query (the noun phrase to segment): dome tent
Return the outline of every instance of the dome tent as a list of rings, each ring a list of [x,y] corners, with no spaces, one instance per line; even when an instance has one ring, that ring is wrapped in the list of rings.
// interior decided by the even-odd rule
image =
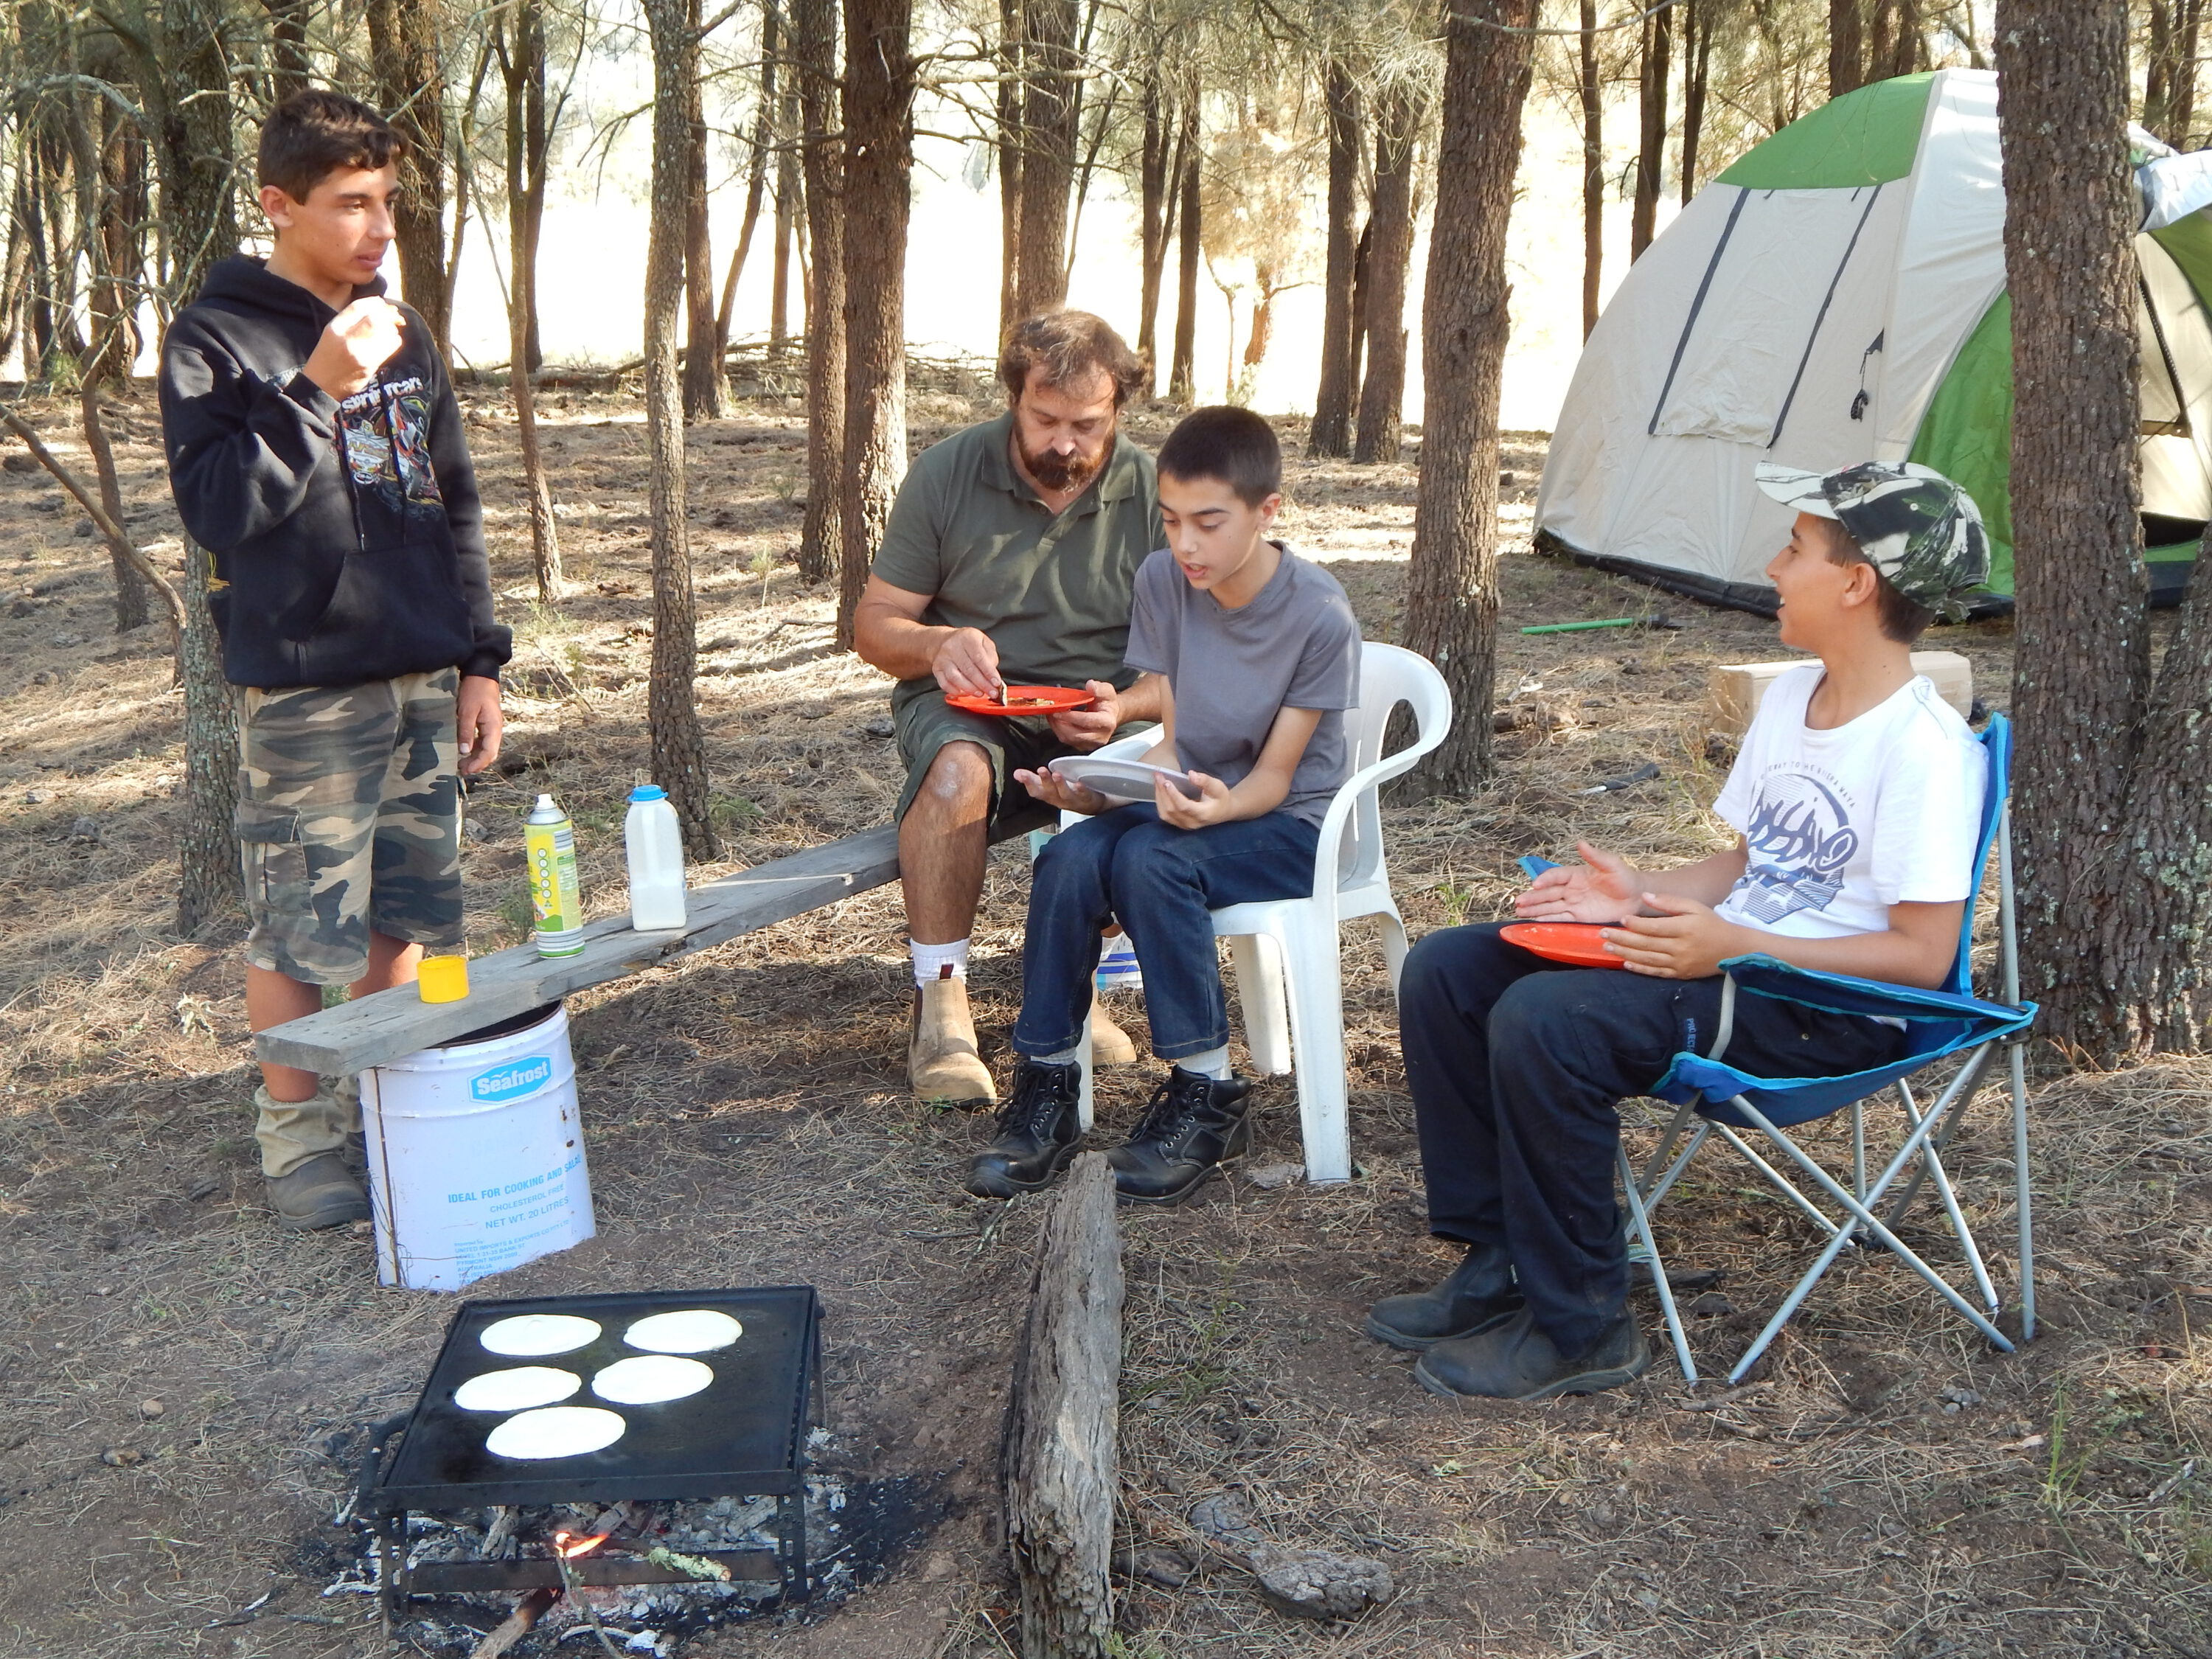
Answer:
[[[1774,601],[1763,568],[1789,536],[1790,513],[1755,488],[1753,466],[1765,459],[1823,471],[1867,459],[1923,462],[1955,478],[1976,498],[1991,536],[1993,568],[1984,609],[2003,609],[2012,591],[2009,458],[2013,390],[1996,75],[1952,70],[1881,82],[1837,99],[1749,150],[1697,196],[1627,273],[1586,344],[1563,405],[1536,504],[1537,547],[1711,601],[1771,613]],[[2171,603],[2184,590],[2212,503],[2212,155],[2177,155],[2134,132],[2146,228],[2136,236],[2142,352],[2143,510],[2154,600]]]

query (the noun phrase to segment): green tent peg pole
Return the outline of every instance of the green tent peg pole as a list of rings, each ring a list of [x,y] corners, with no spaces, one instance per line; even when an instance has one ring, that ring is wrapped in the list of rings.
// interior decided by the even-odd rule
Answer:
[[[1523,627],[1519,631],[1524,635],[1544,635],[1603,629],[1632,627],[1639,625],[1645,619],[1639,617],[1620,617],[1608,619],[1582,621]]]

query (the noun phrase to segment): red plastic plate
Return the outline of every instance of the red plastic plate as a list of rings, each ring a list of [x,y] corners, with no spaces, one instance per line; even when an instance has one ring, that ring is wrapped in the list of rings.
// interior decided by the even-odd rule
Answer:
[[[1607,951],[1602,943],[1603,924],[1544,922],[1517,924],[1501,928],[1500,938],[1546,958],[1573,965],[1596,968],[1620,968],[1625,965],[1621,958]]]
[[[962,694],[947,696],[945,701],[949,707],[975,714],[1011,717],[1042,715],[1077,711],[1092,707],[1096,700],[1086,690],[1045,686],[1007,685],[1007,703],[1002,704],[994,697]]]

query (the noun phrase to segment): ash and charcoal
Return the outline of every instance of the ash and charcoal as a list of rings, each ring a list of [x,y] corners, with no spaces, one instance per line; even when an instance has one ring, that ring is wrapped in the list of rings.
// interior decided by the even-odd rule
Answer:
[[[708,1628],[756,1620],[811,1621],[874,1579],[935,1522],[943,1507],[914,1480],[873,1481],[818,1472],[806,1479],[805,1516],[813,1589],[811,1601],[788,1601],[781,1585],[772,1581],[591,1586],[555,1598],[530,1631],[506,1650],[517,1658],[597,1650],[592,1613],[617,1650],[668,1657]],[[555,1533],[588,1537],[611,1532],[605,1553],[641,1558],[655,1547],[678,1554],[711,1550],[774,1549],[777,1541],[775,1499],[728,1497],[708,1500],[464,1510],[447,1516],[410,1514],[406,1537],[410,1564],[548,1555]],[[524,1598],[512,1593],[416,1597],[409,1606],[405,1632],[422,1651],[444,1655],[470,1655]],[[358,1553],[324,1595],[375,1595],[380,1583],[374,1542],[362,1529]]]

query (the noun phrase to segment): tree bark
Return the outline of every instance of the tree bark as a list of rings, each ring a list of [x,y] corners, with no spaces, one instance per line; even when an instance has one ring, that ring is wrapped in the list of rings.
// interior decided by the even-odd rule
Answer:
[[[2148,662],[2146,574],[2139,554],[2137,343],[2131,241],[2137,209],[2128,168],[2125,7],[2122,0],[2004,0],[1997,13],[2008,270],[2014,308],[2013,520],[2016,543],[2014,715],[2020,729],[2014,811],[2021,877],[2020,921],[2026,990],[2044,1003],[2047,1032],[2093,1053],[2112,1054],[2122,1042],[2125,1022],[2102,934],[2119,896],[2121,813],[2141,745]]]
[[[768,161],[774,142],[773,112],[776,103],[779,15],[775,0],[763,0],[762,58],[758,96],[750,147],[747,191],[738,242],[724,283],[717,320],[716,337],[718,361],[726,355],[733,325],[735,298],[757,227],[765,190]]]
[[[699,77],[700,29],[704,20],[700,0],[690,0],[691,61],[686,75],[687,125],[684,280],[686,318],[683,399],[685,420],[720,419],[725,412],[725,377],[714,280],[708,207],[708,135]]]
[[[1686,207],[1697,192],[1705,107],[1710,88],[1713,22],[1710,0],[1686,0],[1684,23],[1684,108],[1680,189],[1680,201]]]
[[[2172,70],[2173,20],[2168,0],[2148,0],[2148,35],[2145,55],[2145,82],[2141,120],[2143,126],[2162,140],[2167,138],[2167,117],[2170,82]]]
[[[538,225],[546,184],[548,149],[544,104],[546,72],[544,0],[515,0],[507,25],[511,41],[501,55],[506,95],[505,141],[510,251],[508,308],[510,354],[509,384],[516,416],[526,499],[531,521],[533,578],[540,603],[553,604],[561,597],[564,579],[557,527],[537,422],[530,350],[538,307],[536,283]]]
[[[1668,125],[1668,100],[1673,11],[1671,8],[1656,11],[1645,20],[1639,82],[1640,143],[1632,222],[1631,259],[1639,258],[1656,234],[1656,206],[1661,195]]]
[[[1864,82],[1863,0],[1828,0],[1829,33],[1828,88],[1832,100],[1856,89]]]
[[[238,909],[242,895],[241,866],[234,823],[239,749],[234,693],[224,678],[219,639],[207,603],[212,574],[212,556],[187,539],[185,547],[186,623],[180,650],[184,709],[185,765],[183,822],[178,830],[179,860],[177,929],[187,938]]]
[[[1170,400],[1188,405],[1194,397],[1194,356],[1198,276],[1200,259],[1202,224],[1200,188],[1201,156],[1199,100],[1195,86],[1187,89],[1180,149],[1183,155],[1179,239],[1178,304],[1169,392]]]
[[[688,538],[684,423],[677,351],[678,313],[684,301],[685,241],[693,189],[691,153],[697,60],[695,19],[688,0],[644,0],[654,71],[651,203],[645,299],[645,399],[649,461],[653,629],[648,690],[648,717],[654,781],[665,790],[678,815],[687,855],[695,861],[711,860],[720,853],[712,820],[708,764],[695,694],[696,601]]]
[[[853,615],[906,462],[903,271],[908,236],[915,68],[910,49],[911,0],[844,0],[846,68],[843,88],[846,149],[843,199],[848,228],[866,230],[846,237],[846,416],[838,644],[850,647]]]
[[[808,489],[799,554],[800,572],[808,581],[817,581],[843,568],[842,512],[845,416],[844,383],[846,354],[842,141],[836,131],[837,16],[834,0],[796,0],[793,14],[793,54],[798,62],[807,224],[811,246],[806,338],[808,386]]]
[[[1596,30],[1598,21],[1596,0],[1580,0],[1578,91],[1582,118],[1583,173],[1583,337],[1588,339],[1600,315],[1603,249],[1603,212],[1606,188],[1603,143],[1603,88],[1597,52]]]
[[[1359,386],[1352,372],[1352,316],[1355,258],[1359,227],[1359,163],[1364,136],[1357,85],[1348,64],[1333,56],[1323,70],[1328,148],[1328,187],[1324,291],[1319,380],[1306,450],[1310,457],[1342,457],[1351,447],[1352,413]]]
[[[441,0],[366,0],[371,68],[378,100],[407,143],[399,173],[403,190],[393,220],[404,299],[422,318],[438,351],[449,352],[451,300],[447,282],[444,222],[447,135],[444,106],[445,87],[440,56]]]
[[[1026,151],[1024,88],[1025,26],[1023,0],[999,0],[1000,28],[996,68],[1000,79],[996,90],[997,137],[996,141],[1001,223],[1000,331],[1002,339],[1022,318],[1018,307],[1023,176]]]
[[[2180,149],[2191,149],[2196,88],[2196,62],[2201,32],[2203,0],[2178,0],[2177,42],[2168,118],[2169,142]]]
[[[1156,56],[1149,55],[1142,69],[1142,143],[1139,168],[1141,258],[1139,320],[1135,350],[1145,367],[1147,394],[1157,384],[1157,328],[1170,229],[1170,182],[1176,173],[1162,80]]]
[[[1456,716],[1453,731],[1430,762],[1428,785],[1436,793],[1462,793],[1487,776],[1492,766],[1491,738],[1498,586],[1497,510],[1499,394],[1509,329],[1506,235],[1521,147],[1522,115],[1531,79],[1532,36],[1479,27],[1478,20],[1522,30],[1534,26],[1536,0],[1461,0],[1448,21],[1438,184],[1424,303],[1425,414],[1419,482],[1406,611],[1405,644],[1435,662],[1451,690]]]
[[[1364,320],[1368,343],[1367,366],[1361,392],[1354,461],[1364,463],[1394,462],[1399,458],[1408,342],[1403,322],[1414,234],[1414,201],[1418,137],[1426,117],[1425,101],[1413,85],[1401,82],[1382,95],[1377,112],[1371,249],[1368,265],[1370,292]]]
[[[307,44],[307,26],[312,15],[313,0],[262,0],[270,21],[270,91],[273,102],[280,102],[309,86],[313,64]]]
[[[786,76],[778,106],[776,179],[775,187],[775,249],[769,355],[770,361],[780,361],[787,354],[791,337],[789,301],[791,264],[801,202],[801,161],[798,136],[799,121],[794,76]]]
[[[1024,1659],[1105,1659],[1110,1650],[1114,1602],[1108,1573],[1117,1498],[1118,1394],[1125,1289],[1113,1186],[1103,1153],[1080,1154],[1065,1188],[1054,1197],[1042,1232],[1026,1322],[1011,1388],[1005,1456],[1006,1534],[1020,1593]]]
[[[129,196],[110,197],[112,187],[130,183],[111,162],[108,111],[97,96],[82,88],[73,94],[70,131],[75,153],[73,171],[78,191],[78,236],[87,270],[88,349],[79,365],[80,416],[83,436],[94,464],[100,501],[110,524],[120,526],[125,520],[119,477],[99,403],[102,387],[127,380],[137,337],[130,321],[131,304],[125,283],[136,270],[118,261],[136,251],[111,239],[108,231],[133,218]],[[150,618],[149,593],[128,547],[111,537],[109,548],[113,584],[115,630],[120,634],[144,625]],[[75,38],[71,38],[71,69],[76,70]]]
[[[1014,321],[1060,306],[1066,299],[1066,230],[1077,143],[1077,10],[1075,0],[1023,0],[1023,153]]]

